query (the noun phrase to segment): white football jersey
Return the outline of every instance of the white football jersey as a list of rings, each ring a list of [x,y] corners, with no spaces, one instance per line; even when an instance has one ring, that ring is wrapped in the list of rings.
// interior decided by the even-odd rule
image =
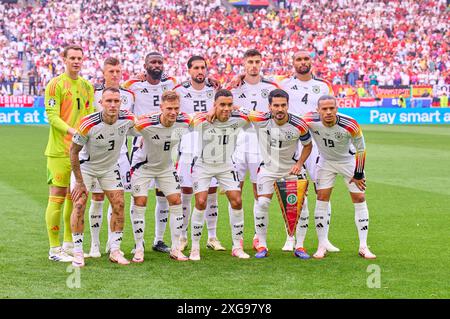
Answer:
[[[123,86],[125,89],[129,90],[135,94],[135,102],[134,107],[131,111],[137,116],[139,116],[160,111],[161,97],[164,91],[172,90],[176,85],[176,79],[171,77],[163,77],[158,85],[153,85],[145,80],[130,80],[125,82]]]
[[[344,163],[354,161],[356,156],[356,163],[355,176],[362,177],[365,161],[365,143],[363,134],[360,126],[354,119],[348,116],[338,113],[336,124],[331,127],[324,126],[320,119],[320,115],[316,112],[305,115],[304,119],[310,128],[310,132],[313,137],[320,153],[320,157],[328,161],[339,162]]]
[[[304,145],[310,144],[311,138],[307,125],[301,118],[289,113],[289,118],[287,122],[280,126],[273,120],[270,113],[265,113],[252,111],[247,115],[255,128],[258,138],[259,147],[263,165],[268,170],[277,174],[286,174],[296,162],[294,157],[296,153],[299,141]]]
[[[126,110],[131,112],[134,108],[135,98],[134,93],[129,90],[119,87],[120,93],[121,103],[120,110]],[[100,103],[105,85],[104,84],[95,87],[94,98],[94,107],[97,112],[102,111],[103,109]],[[121,154],[128,154],[128,150],[126,140],[121,149]]]
[[[132,112],[133,112],[135,100],[135,96],[133,92],[124,88],[120,87],[119,89],[120,91],[121,105],[120,109],[122,110],[126,110]],[[96,112],[100,111],[104,110],[103,109],[100,103],[102,97],[103,91],[105,88],[104,84],[95,87],[94,98],[94,107]]]
[[[310,112],[315,112],[317,109],[317,103],[319,98],[324,95],[334,95],[331,85],[327,82],[323,80],[314,78],[308,81],[302,81],[293,76],[291,77],[282,79],[279,83],[280,88],[286,91],[289,95],[289,112],[298,116],[302,116]]]
[[[215,90],[211,84],[206,84],[202,90],[197,90],[193,88],[190,81],[186,81],[174,87],[174,91],[180,95],[180,111],[190,114],[209,111],[214,105],[214,100]],[[191,132],[182,137],[180,144],[180,152],[186,154],[198,154],[197,143],[198,137],[195,132]]]
[[[79,145],[84,146],[79,155],[81,170],[91,175],[99,177],[109,171],[117,169],[117,164],[119,157],[121,148],[127,136],[127,132],[135,125],[135,116],[131,113],[125,110],[121,110],[117,121],[111,125],[104,123],[102,117],[102,112],[97,112],[87,116],[82,119],[77,132],[73,137],[72,141]]]
[[[138,133],[142,135],[144,140],[144,147],[145,159],[142,163],[143,167],[147,168],[153,173],[166,172],[168,169],[173,170],[174,168],[172,150],[174,146],[178,143],[180,139],[188,130],[192,118],[187,113],[180,113],[177,117],[176,122],[170,127],[165,127],[160,120],[161,113],[148,116],[143,116],[139,118],[136,124],[135,129]]]
[[[210,165],[221,165],[219,164],[233,165],[232,156],[235,150],[237,136],[241,128],[249,124],[248,117],[243,113],[239,111],[232,111],[230,118],[225,122],[221,122],[216,119],[212,124],[206,120],[205,113],[198,114],[193,121],[194,131],[198,133],[198,140],[199,152],[197,161],[200,163]]]
[[[277,84],[264,79],[262,79],[258,84],[250,84],[243,80],[240,87],[231,89],[233,96],[233,101],[234,105],[238,106],[243,110],[250,110],[264,112],[268,112],[269,101],[268,100],[269,93],[273,90],[279,88]],[[236,152],[257,154],[259,153],[256,133],[252,126],[250,126],[241,132],[238,137],[237,142]]]

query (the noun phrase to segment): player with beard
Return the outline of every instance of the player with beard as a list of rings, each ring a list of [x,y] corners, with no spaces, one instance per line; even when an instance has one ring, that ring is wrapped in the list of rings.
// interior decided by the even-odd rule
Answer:
[[[194,55],[187,61],[188,72],[190,76],[190,80],[177,85],[174,90],[180,95],[180,106],[181,111],[189,114],[200,112],[207,112],[213,107],[215,90],[212,84],[207,79],[207,65],[204,57]],[[194,157],[198,155],[196,132],[191,132],[188,134],[184,135],[180,144],[180,157],[177,167],[182,189],[183,217],[184,215],[183,228],[180,243],[181,250],[185,249],[187,245],[187,231],[191,210],[191,202],[193,194],[191,168]],[[205,216],[208,232],[207,248],[220,251],[225,249],[217,238],[216,230],[218,217],[217,180],[214,178],[211,183],[207,200],[207,204],[205,212]]]
[[[123,86],[134,93],[136,98],[134,108],[132,111],[136,116],[140,116],[160,111],[160,103],[162,94],[166,91],[172,90],[176,85],[176,79],[171,77],[164,76],[164,57],[158,52],[150,52],[145,59],[144,68],[146,71],[145,79],[141,80],[137,79],[128,80]],[[155,226],[155,236],[152,248],[156,251],[170,253],[170,248],[164,243],[163,239],[168,219],[169,207],[168,203],[163,193],[156,189]],[[142,138],[136,138],[133,142],[133,148],[131,158],[131,163],[132,171],[145,164],[147,160],[146,155],[142,148]],[[130,212],[134,234],[143,231],[138,224],[134,224],[133,210],[134,204],[132,203],[130,207]]]
[[[306,50],[300,50],[293,55],[293,65],[296,73],[290,77],[282,79],[279,83],[280,87],[289,94],[289,111],[298,116],[302,116],[307,113],[316,111],[318,100],[323,95],[333,95],[333,91],[331,85],[325,81],[314,77],[312,71],[312,59],[310,53]],[[316,164],[319,156],[318,149],[314,144],[312,152],[305,164],[306,169],[311,179],[316,187]],[[287,236],[286,243],[282,249],[286,251],[293,251],[296,238]],[[328,241],[328,232],[324,240],[324,245],[328,252],[338,252],[339,250]],[[327,223],[329,226],[331,215],[331,205],[329,205]],[[301,145],[297,153],[300,155]],[[318,223],[316,219],[316,228]]]

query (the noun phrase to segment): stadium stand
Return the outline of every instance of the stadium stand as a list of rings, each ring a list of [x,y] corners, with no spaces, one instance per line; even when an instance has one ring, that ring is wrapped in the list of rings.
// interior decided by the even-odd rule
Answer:
[[[150,0],[143,1],[103,0],[98,1],[76,0],[42,1],[20,1],[16,4],[0,3],[0,93],[4,95],[28,93],[34,84],[39,95],[48,81],[64,69],[59,59],[60,50],[68,43],[81,43],[87,54],[83,75],[96,83],[101,79],[100,63],[108,56],[116,56],[123,60],[125,79],[142,71],[145,52],[159,50],[166,58],[166,73],[182,78],[186,75],[186,60],[195,53],[207,57],[211,74],[223,82],[230,80],[234,74],[241,72],[240,65],[243,52],[249,48],[255,48],[263,52],[265,63],[264,74],[282,75],[291,72],[291,54],[300,48],[309,48],[315,56],[315,74],[335,84],[348,84],[354,88],[363,85],[371,95],[371,85],[450,84],[449,38],[450,34],[448,3],[444,0],[402,1],[321,0],[269,1],[270,5],[251,10],[230,6],[233,2],[199,0],[193,1],[168,0],[164,1]]]

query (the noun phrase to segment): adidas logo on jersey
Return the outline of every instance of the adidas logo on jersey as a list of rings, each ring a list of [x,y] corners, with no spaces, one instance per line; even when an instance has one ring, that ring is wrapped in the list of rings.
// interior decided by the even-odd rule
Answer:
[[[292,90],[298,90],[298,89],[297,85],[293,85],[295,86],[291,87]]]
[[[101,133],[96,139],[97,140],[104,139],[104,137]]]
[[[320,135],[319,131],[315,130],[317,131],[314,131],[314,134]]]
[[[188,93],[183,97],[186,98],[192,98],[191,94],[189,93]]]
[[[156,135],[151,138],[157,140],[158,140],[161,138],[157,135]]]
[[[145,88],[139,92],[143,93],[149,93],[147,89],[148,88]]]
[[[240,96],[237,97],[239,98],[246,98],[246,96],[243,92]]]

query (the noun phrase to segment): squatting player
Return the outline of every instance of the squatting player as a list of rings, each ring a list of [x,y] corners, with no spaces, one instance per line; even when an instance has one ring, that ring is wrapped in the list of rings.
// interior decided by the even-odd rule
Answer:
[[[132,192],[134,199],[132,221],[133,225],[137,230],[135,234],[136,247],[132,261],[137,263],[144,262],[144,245],[145,215],[148,193],[151,181],[155,180],[160,191],[164,193],[169,204],[170,226],[172,245],[169,256],[175,260],[184,261],[189,259],[181,252],[179,241],[181,234],[183,222],[183,215],[179,180],[172,159],[172,149],[179,141],[182,135],[187,132],[191,119],[186,113],[180,113],[180,97],[175,91],[166,91],[162,95],[160,108],[161,112],[157,114],[141,116],[136,125],[136,130],[144,139],[144,152],[146,160],[143,164],[137,167],[133,173],[131,182],[132,186]]]
[[[104,62],[103,69],[104,83],[95,87],[94,98],[94,106],[96,111],[102,111],[101,101],[104,89],[110,87],[119,88],[121,97],[121,104],[120,109],[130,111],[134,108],[134,103],[135,99],[134,94],[130,91],[120,87],[120,82],[122,78],[122,69],[119,59],[112,57],[108,57]],[[103,219],[103,214],[104,194],[98,182],[92,191],[92,197],[89,212],[89,220],[91,235],[91,246],[89,254],[84,257],[97,258],[101,256],[100,249],[100,242],[99,237]],[[131,191],[131,183],[130,162],[128,154],[128,149],[126,143],[121,148],[119,160],[119,168],[125,192]],[[108,225],[109,225],[112,212],[112,208],[109,204],[108,211]],[[109,240],[106,249],[107,254],[109,251]],[[108,226],[108,239],[110,236],[110,229]]]
[[[335,180],[338,174],[343,176],[350,194],[355,210],[355,221],[359,238],[359,255],[367,259],[373,259],[377,257],[368,249],[367,242],[369,215],[364,192],[366,188],[364,173],[365,156],[366,152],[364,139],[361,128],[354,119],[337,112],[336,97],[325,95],[319,98],[317,112],[307,114],[304,118],[309,127],[320,153],[320,157],[317,167],[317,178],[316,182],[317,192],[317,198],[315,210],[316,229],[319,241],[318,250],[312,257],[319,259],[324,258],[326,254],[327,215],[328,206]],[[356,154],[352,152],[353,145],[356,150]]]
[[[213,85],[206,80],[207,70],[206,60],[202,57],[193,55],[188,61],[187,64],[190,80],[177,85],[174,90],[180,95],[180,105],[181,111],[190,114],[201,112],[207,112],[213,107],[215,90]],[[194,156],[197,152],[198,145],[196,143],[195,132],[190,132],[183,136],[180,145],[180,156],[177,167],[182,193],[183,216],[184,218],[182,234],[180,240],[181,250],[185,249],[187,245],[187,231],[190,219],[192,194],[193,194],[192,183],[191,169]],[[207,247],[217,251],[225,250],[217,237],[216,230],[217,226],[218,214],[217,182],[214,178],[208,191],[207,205],[205,212],[205,217],[208,233]]]
[[[240,78],[241,84],[232,89],[234,104],[242,109],[264,112],[268,112],[268,96],[270,91],[279,88],[278,85],[265,79],[261,76],[262,58],[262,54],[253,48],[245,52],[243,57],[244,63],[244,76]],[[260,162],[259,148],[256,133],[252,125],[246,129],[241,131],[238,136],[236,150],[233,156],[237,171],[241,180],[241,190],[243,187],[244,181],[247,171],[249,172],[250,180],[253,185],[254,203],[253,213],[255,216],[257,199],[257,190],[256,186],[257,178],[257,173]],[[256,248],[258,244],[256,235],[255,234],[253,246]]]
[[[134,109],[131,111],[138,117],[147,114],[160,112],[161,95],[166,91],[172,90],[176,85],[176,79],[172,77],[168,77],[164,76],[164,60],[162,55],[157,52],[150,52],[145,58],[144,68],[146,72],[145,80],[141,80],[133,79],[128,81],[124,84],[124,88],[128,89],[134,93],[136,98]],[[155,225],[155,235],[152,249],[160,252],[169,253],[170,249],[163,241],[165,231],[168,218],[169,206],[165,196],[160,191],[156,190]],[[146,161],[144,152],[141,147],[141,138],[135,138],[133,144],[133,148],[131,162],[132,172]],[[135,235],[139,228],[133,225],[133,231]],[[130,213],[131,219],[133,214],[131,204]]]
[[[320,97],[325,94],[329,95],[333,95],[333,91],[331,85],[327,82],[313,76],[312,69],[312,59],[309,52],[305,50],[300,50],[293,55],[293,64],[295,73],[293,76],[283,79],[277,84],[289,94],[289,112],[298,116],[302,116],[309,112],[315,111],[317,107],[317,102]],[[313,147],[311,154],[305,163],[305,167],[312,181],[315,183],[316,179],[316,162],[319,155],[317,147]],[[292,251],[294,247],[295,238],[287,236],[286,243],[282,249],[286,251]],[[340,250],[329,242],[327,232],[326,237],[325,246],[329,252],[337,252]],[[302,216],[299,223],[305,225],[304,231],[306,232],[309,220],[309,212],[305,212]],[[327,225],[330,223],[331,213],[331,204],[328,211]]]
[[[192,245],[189,259],[196,261],[200,259],[200,241],[204,222],[208,193],[212,178],[216,178],[225,192],[230,204],[230,222],[233,246],[232,251],[232,256],[246,259],[250,256],[245,253],[241,244],[244,227],[244,216],[239,178],[232,161],[232,154],[234,154],[237,135],[242,127],[248,124],[248,117],[239,111],[233,111],[233,94],[228,90],[221,89],[216,92],[214,99],[214,108],[210,111],[216,119],[212,122],[208,122],[206,113],[200,113],[194,118],[193,127],[197,133],[199,150],[192,169],[193,188],[195,195],[195,207],[191,219],[191,231]]]
[[[288,112],[289,104],[289,95],[284,91],[280,89],[272,90],[268,96],[270,113],[250,112],[249,117],[257,133],[259,145],[261,153],[262,161],[257,177],[257,186],[258,198],[255,217],[256,223],[256,231],[259,242],[257,248],[256,258],[262,258],[267,257],[268,251],[266,239],[267,237],[269,207],[274,191],[274,182],[282,178],[288,178],[292,175],[296,176],[300,173],[304,164],[311,152],[312,147],[311,138],[307,124],[300,118]],[[301,259],[308,259],[309,257],[304,248],[302,248],[305,232],[299,233],[301,228],[297,227],[297,244],[295,248],[295,256]],[[302,143],[303,147],[298,160],[294,159],[298,146],[298,143]]]
[[[49,259],[54,261],[69,262],[73,260],[71,255],[73,247],[70,228],[70,216],[72,209],[72,203],[68,189],[70,181],[71,166],[69,156],[69,148],[72,137],[75,133],[81,118],[93,112],[94,90],[93,86],[79,75],[84,57],[82,48],[77,45],[70,45],[65,48],[62,55],[65,66],[65,72],[51,80],[45,88],[45,107],[50,127],[48,143],[45,152],[47,159],[47,183],[50,185],[48,203],[45,216],[50,246]],[[59,233],[62,208],[65,198],[64,211],[64,241],[62,248],[60,244]]]
[[[118,161],[121,149],[125,141],[128,132],[135,124],[135,118],[133,114],[124,110],[120,110],[121,98],[119,88],[106,88],[103,92],[101,103],[103,110],[84,117],[81,121],[77,132],[74,136],[70,151],[70,158],[75,179],[72,189],[72,196],[75,203],[71,218],[71,226],[74,245],[74,255],[72,263],[74,267],[84,267],[83,245],[84,233],[84,216],[87,200],[88,191],[98,182],[111,204],[113,211],[110,224],[111,232],[109,260],[124,265],[130,264],[128,260],[123,257],[120,250],[120,246],[123,237],[124,217],[124,196],[123,185],[118,166]]]

